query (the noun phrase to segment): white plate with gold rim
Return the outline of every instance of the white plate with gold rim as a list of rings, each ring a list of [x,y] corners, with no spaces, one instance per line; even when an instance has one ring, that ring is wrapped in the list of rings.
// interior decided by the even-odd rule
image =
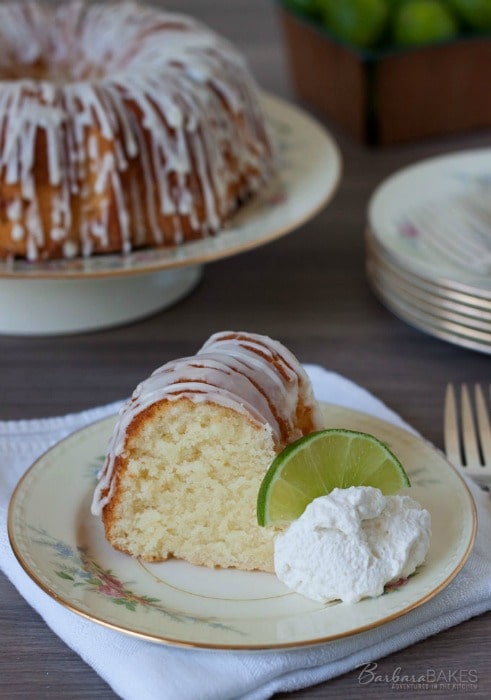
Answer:
[[[40,587],[61,604],[96,623],[154,642],[195,648],[232,650],[263,650],[307,646],[326,642],[376,627],[407,613],[439,593],[457,575],[470,553],[476,533],[476,515],[473,500],[463,480],[440,452],[426,441],[390,424],[362,413],[331,405],[324,405],[326,424],[371,432],[389,444],[407,468],[412,484],[410,494],[431,512],[433,529],[430,549],[425,564],[408,580],[377,598],[364,600],[354,605],[339,603],[321,605],[289,591],[271,574],[230,570],[211,570],[175,560],[157,564],[144,563],[112,549],[105,539],[101,522],[89,513],[95,479],[115,418],[111,417],[88,426],[59,443],[42,456],[22,478],[11,499],[8,520],[9,538],[15,555],[26,572]]]
[[[399,267],[443,286],[463,291],[472,290],[478,296],[491,299],[491,148],[458,152],[421,161],[394,173],[375,190],[369,202],[368,217],[372,238]]]
[[[386,291],[387,294],[392,294],[406,302],[414,308],[438,319],[447,320],[467,328],[480,331],[488,335],[488,339],[491,343],[491,312],[479,309],[475,310],[471,306],[460,305],[453,301],[433,294],[429,294],[396,275],[379,261],[369,256],[367,260],[367,270],[371,279],[377,279]]]
[[[394,260],[390,258],[376,242],[371,232],[367,228],[365,238],[367,259],[372,261],[378,268],[389,271],[395,279],[402,284],[407,284],[418,290],[438,303],[443,300],[452,304],[457,308],[461,307],[466,313],[484,317],[491,316],[491,296],[487,299],[484,294],[475,295],[470,288],[464,291],[462,287],[457,288],[445,285],[413,273],[397,264]]]
[[[203,266],[209,262],[242,253],[275,240],[298,228],[329,202],[339,185],[342,163],[339,149],[328,131],[304,111],[279,98],[264,94],[263,104],[271,125],[279,156],[278,174],[271,183],[237,213],[219,235],[171,248],[148,249],[122,254],[40,262],[14,261],[0,262],[0,294],[10,302],[0,309],[0,332],[21,335],[73,333],[109,327],[141,318],[171,305],[190,292],[200,279]]]
[[[412,303],[410,295],[396,287],[387,284],[376,268],[372,268],[369,261],[367,261],[367,276],[370,285],[375,294],[386,307],[399,318],[415,328],[439,339],[464,348],[491,355],[491,335],[488,331],[480,329],[456,319],[455,314],[450,315],[439,309],[430,313],[421,306]]]

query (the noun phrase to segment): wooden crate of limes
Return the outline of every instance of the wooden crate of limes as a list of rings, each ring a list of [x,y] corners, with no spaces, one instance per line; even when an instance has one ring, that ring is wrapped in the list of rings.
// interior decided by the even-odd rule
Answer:
[[[491,0],[277,0],[295,89],[303,100],[338,123],[359,140],[376,144],[391,144],[491,126],[491,92],[488,85],[491,72]]]

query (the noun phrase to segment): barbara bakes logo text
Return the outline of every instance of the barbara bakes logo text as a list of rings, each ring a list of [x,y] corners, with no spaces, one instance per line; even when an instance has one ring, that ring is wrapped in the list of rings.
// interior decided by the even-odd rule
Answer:
[[[398,666],[390,673],[379,673],[377,663],[373,662],[362,666],[358,676],[359,685],[380,684],[386,684],[395,689],[430,690],[477,690],[478,674],[476,669],[439,669],[429,668],[421,673],[408,673]]]

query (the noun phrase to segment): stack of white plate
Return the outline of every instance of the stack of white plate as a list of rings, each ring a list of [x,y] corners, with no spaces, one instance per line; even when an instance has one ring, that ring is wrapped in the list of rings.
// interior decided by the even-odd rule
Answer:
[[[491,149],[479,149],[427,160],[400,171],[384,182],[374,193],[369,204],[368,223],[366,238],[368,279],[373,290],[385,306],[406,322],[436,337],[470,349],[491,354]]]

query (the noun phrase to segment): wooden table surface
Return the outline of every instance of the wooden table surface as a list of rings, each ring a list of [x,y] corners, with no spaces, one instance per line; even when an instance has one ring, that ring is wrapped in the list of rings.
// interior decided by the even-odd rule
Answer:
[[[206,265],[203,281],[191,295],[172,308],[140,322],[106,331],[62,337],[0,337],[1,394],[0,419],[18,419],[58,415],[100,405],[127,396],[141,379],[169,359],[193,353],[207,336],[218,329],[247,329],[283,340],[302,361],[318,363],[363,385],[399,413],[436,446],[442,447],[442,405],[446,381],[490,381],[490,357],[440,341],[410,327],[389,313],[372,294],[365,278],[363,233],[368,199],[375,186],[394,170],[425,157],[490,144],[491,131],[377,150],[356,144],[324,119],[344,154],[343,181],[332,204],[291,235],[247,253]],[[5,578],[0,575],[0,697],[30,699],[113,698],[115,693],[77,656],[54,635]],[[235,42],[246,55],[262,87],[295,103],[274,5],[267,0],[177,0],[165,2],[166,7],[197,16]],[[377,673],[390,676],[397,671],[417,677],[432,669],[435,673],[475,669],[478,689],[473,691],[440,689],[430,692],[439,697],[491,697],[489,650],[491,614],[483,615],[379,661]],[[357,670],[331,681],[284,697],[313,698],[357,698],[361,692]],[[415,690],[394,690],[389,682],[363,686],[363,698],[415,697]]]

